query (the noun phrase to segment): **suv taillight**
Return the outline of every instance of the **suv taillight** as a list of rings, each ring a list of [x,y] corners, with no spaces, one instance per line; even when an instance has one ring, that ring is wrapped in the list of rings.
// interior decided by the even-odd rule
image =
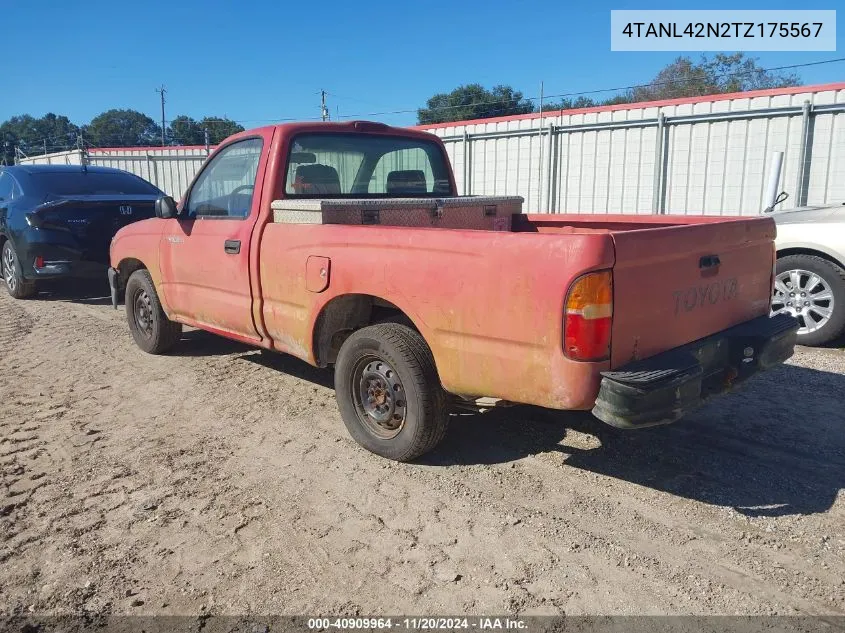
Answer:
[[[612,271],[601,271],[586,274],[575,280],[568,291],[564,315],[564,353],[569,359],[581,361],[601,361],[609,358],[610,351],[613,305]]]

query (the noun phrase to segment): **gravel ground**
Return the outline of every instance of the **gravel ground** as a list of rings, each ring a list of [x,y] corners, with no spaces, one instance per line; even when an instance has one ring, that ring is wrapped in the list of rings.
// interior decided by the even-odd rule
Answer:
[[[142,614],[700,614],[845,614],[845,413],[845,354],[838,350],[799,350],[792,362],[756,379],[742,391],[716,400],[676,425],[637,432],[617,432],[584,414],[547,412],[521,407],[456,418],[441,449],[417,464],[396,464],[366,453],[348,438],[335,406],[331,374],[288,357],[256,351],[197,331],[186,332],[176,352],[162,358],[145,355],[131,342],[122,311],[114,312],[105,300],[52,297],[18,303],[0,292],[0,615],[81,613]]]

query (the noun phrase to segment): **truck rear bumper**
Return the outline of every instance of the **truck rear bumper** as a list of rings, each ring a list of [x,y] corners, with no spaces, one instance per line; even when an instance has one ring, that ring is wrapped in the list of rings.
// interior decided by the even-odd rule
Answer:
[[[755,374],[785,361],[793,355],[798,322],[790,316],[781,314],[773,317],[760,317],[699,340],[643,360],[631,363],[616,370],[603,372],[599,392],[593,412],[596,417],[615,427],[628,429],[672,423],[701,404],[709,397],[727,391]]]

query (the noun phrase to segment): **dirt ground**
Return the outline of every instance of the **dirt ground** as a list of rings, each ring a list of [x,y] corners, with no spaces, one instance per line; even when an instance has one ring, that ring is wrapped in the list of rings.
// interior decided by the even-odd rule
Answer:
[[[363,451],[347,436],[334,402],[331,374],[288,357],[261,352],[192,330],[171,355],[156,358],[139,352],[129,336],[123,311],[113,311],[105,299],[44,297],[17,303],[0,291],[0,614],[112,613],[117,614],[757,614],[844,614],[845,606],[845,352],[801,349],[791,363],[758,378],[742,391],[717,400],[674,426],[635,432],[614,431],[584,414],[554,413],[521,407],[455,419],[443,447],[417,464],[395,464]]]

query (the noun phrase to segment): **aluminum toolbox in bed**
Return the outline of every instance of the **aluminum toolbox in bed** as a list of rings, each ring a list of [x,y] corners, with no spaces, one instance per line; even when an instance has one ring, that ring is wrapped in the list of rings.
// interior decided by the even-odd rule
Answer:
[[[463,196],[446,198],[329,199],[289,199],[273,201],[274,222],[293,224],[326,224],[371,225],[510,231],[513,214],[521,214],[523,198],[518,196]]]

